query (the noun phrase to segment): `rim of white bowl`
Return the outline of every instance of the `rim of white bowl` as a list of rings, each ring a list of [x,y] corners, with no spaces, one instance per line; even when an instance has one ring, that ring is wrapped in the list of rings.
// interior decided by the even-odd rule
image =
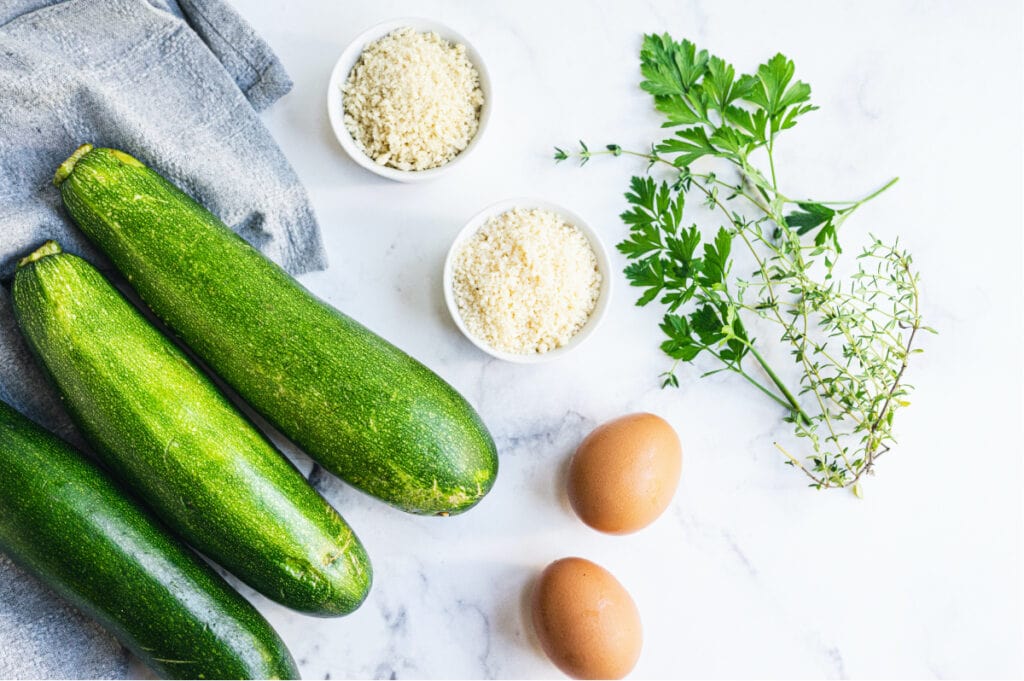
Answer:
[[[377,175],[399,182],[420,182],[434,179],[462,163],[476,148],[486,129],[493,106],[493,85],[485,62],[471,42],[455,29],[434,20],[415,17],[404,17],[381,22],[363,31],[349,43],[336,62],[329,79],[327,97],[327,107],[330,124],[341,147],[354,162]],[[444,39],[465,46],[467,56],[478,72],[484,100],[476,133],[465,149],[449,162],[439,167],[417,171],[406,171],[379,164],[359,148],[344,124],[341,87],[367,45],[402,27],[409,27],[419,32],[434,32]]]
[[[592,335],[601,323],[607,311],[612,292],[611,267],[607,252],[601,238],[589,223],[577,213],[553,202],[543,199],[527,197],[518,197],[500,201],[487,206],[470,218],[456,236],[446,256],[443,272],[443,284],[445,301],[451,317],[462,334],[479,349],[496,358],[510,362],[524,364],[535,364],[548,362],[563,356],[578,347]],[[491,346],[471,333],[462,319],[454,294],[453,284],[455,259],[462,246],[491,218],[514,208],[536,208],[550,211],[560,216],[578,229],[587,239],[595,254],[602,279],[598,297],[595,306],[583,327],[565,345],[541,354],[519,354],[506,352]]]

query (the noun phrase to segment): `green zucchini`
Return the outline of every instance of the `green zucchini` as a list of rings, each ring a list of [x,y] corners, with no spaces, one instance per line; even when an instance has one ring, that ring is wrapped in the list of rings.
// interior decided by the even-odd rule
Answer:
[[[317,298],[176,187],[132,157],[120,151],[83,145],[58,169],[54,181],[73,220],[127,278],[146,304],[198,355],[260,413],[324,467],[356,487],[408,512],[453,515],[474,506],[492,488],[499,465],[493,440],[475,411],[453,388],[419,362]]]
[[[89,460],[0,400],[0,550],[96,620],[161,677],[211,679],[300,678],[292,656],[267,621],[202,560],[170,536],[150,514],[138,506]]]
[[[66,407],[106,467],[183,539],[261,593],[295,610],[323,616],[345,615],[358,607],[370,588],[371,570],[364,549],[348,525],[273,445],[235,408],[174,344],[162,335],[90,264],[49,242],[19,263],[13,286],[14,313],[24,335],[62,395]]]

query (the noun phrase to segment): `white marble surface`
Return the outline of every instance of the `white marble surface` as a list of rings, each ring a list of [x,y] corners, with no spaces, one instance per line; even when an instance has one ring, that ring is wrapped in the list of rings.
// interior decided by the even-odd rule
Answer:
[[[530,579],[550,560],[569,555],[587,556],[612,570],[635,597],[645,624],[645,647],[635,677],[1018,677],[1022,667],[1021,457],[1021,9],[1017,2],[750,2],[414,1],[337,2],[235,0],[240,10],[277,50],[295,81],[294,91],[265,114],[265,120],[308,187],[322,226],[332,267],[303,281],[316,292],[429,364],[477,405],[499,444],[502,471],[490,497],[464,517],[439,519],[405,516],[327,477],[319,487],[357,529],[375,562],[376,586],[362,610],[345,619],[313,620],[254,597],[290,645],[306,677],[557,677],[526,624],[523,600]],[[443,306],[440,273],[448,244],[466,218],[490,202],[520,194],[561,202],[587,217],[610,245],[621,237],[622,192],[637,162],[607,159],[578,169],[550,162],[550,147],[578,139],[640,146],[657,134],[658,121],[637,85],[637,52],[642,31],[664,31],[692,39],[745,69],[781,50],[796,60],[798,76],[812,84],[819,110],[782,138],[781,181],[800,195],[856,196],[898,173],[898,187],[847,222],[845,240],[853,246],[868,229],[888,238],[899,234],[924,273],[926,314],[942,335],[929,338],[909,377],[919,390],[897,424],[901,443],[865,485],[866,498],[810,491],[770,446],[781,415],[763,397],[727,375],[698,381],[698,370],[685,371],[681,390],[661,391],[655,379],[667,362],[659,353],[655,310],[638,310],[620,278],[604,327],[579,351],[550,366],[516,366],[490,360],[459,335]],[[432,184],[405,187],[373,176],[345,157],[327,125],[323,90],[336,57],[355,34],[377,21],[410,14],[439,19],[467,35],[488,60],[497,93],[491,127],[472,161]],[[679,429],[685,449],[683,480],[671,510],[649,529],[628,537],[601,536],[576,521],[563,495],[564,464],[580,438],[598,422],[636,409],[661,413]]]

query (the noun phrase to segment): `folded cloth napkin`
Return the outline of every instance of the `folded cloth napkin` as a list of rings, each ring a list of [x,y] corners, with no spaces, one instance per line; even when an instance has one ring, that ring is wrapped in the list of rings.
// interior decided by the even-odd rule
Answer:
[[[14,323],[8,286],[18,259],[49,238],[107,269],[108,264],[66,217],[51,179],[55,169],[81,143],[121,148],[152,166],[215,213],[259,249],[294,274],[324,268],[325,259],[316,223],[302,185],[256,114],[291,89],[291,82],[270,47],[222,0],[3,0],[0,4],[0,308],[0,397],[43,425],[76,442],[78,438],[21,339]],[[126,654],[115,642],[0,555],[0,678],[124,678],[128,672]]]

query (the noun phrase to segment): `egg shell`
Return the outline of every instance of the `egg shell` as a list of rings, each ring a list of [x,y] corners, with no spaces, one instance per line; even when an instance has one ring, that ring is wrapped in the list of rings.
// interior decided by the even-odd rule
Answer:
[[[573,679],[622,679],[634,668],[642,648],[642,626],[638,610],[630,595],[612,574],[597,564],[583,558],[571,557],[552,562],[541,574],[532,594],[532,617],[535,630],[545,653],[559,669]]]
[[[670,424],[660,417],[646,412],[621,417],[599,426],[583,440],[571,460],[568,478],[568,497],[573,508],[582,521],[594,529],[611,534],[628,534],[647,526],[660,516],[671,502],[679,482],[682,460],[679,438]]]

